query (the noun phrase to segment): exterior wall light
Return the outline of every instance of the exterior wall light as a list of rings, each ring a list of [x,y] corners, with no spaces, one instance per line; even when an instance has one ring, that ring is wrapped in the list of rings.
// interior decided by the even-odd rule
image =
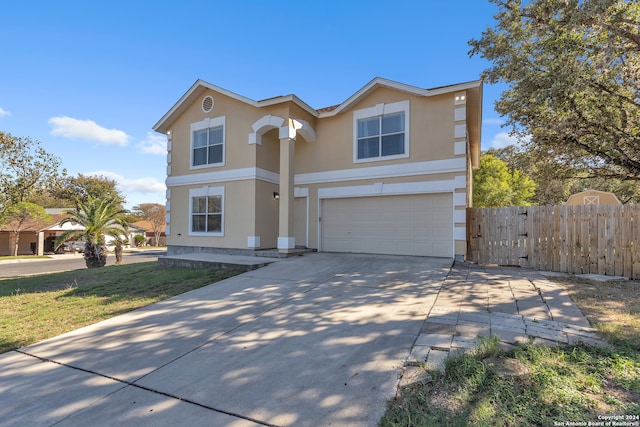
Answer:
[[[279,193],[280,192],[273,192],[273,198],[277,200],[278,199],[280,198]]]

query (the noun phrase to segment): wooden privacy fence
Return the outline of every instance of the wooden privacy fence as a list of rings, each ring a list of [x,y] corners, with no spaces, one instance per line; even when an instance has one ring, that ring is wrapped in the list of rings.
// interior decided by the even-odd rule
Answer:
[[[636,279],[640,278],[640,205],[588,205],[584,206],[540,206],[475,209],[467,208],[467,232],[468,256],[471,261],[484,264],[513,265],[543,270],[581,274],[587,273],[624,276]]]

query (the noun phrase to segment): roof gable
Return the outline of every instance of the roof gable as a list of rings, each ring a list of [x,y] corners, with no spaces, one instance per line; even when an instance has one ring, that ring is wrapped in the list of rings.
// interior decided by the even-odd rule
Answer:
[[[590,189],[570,195],[565,204],[569,205],[573,205],[577,204],[581,205],[586,204],[616,204],[620,205],[622,204],[618,198],[614,193],[610,192]],[[588,199],[593,198],[590,200]]]
[[[414,95],[428,97],[453,92],[479,88],[483,83],[479,80],[430,89],[424,89],[382,78],[376,77],[340,104],[318,109],[314,109],[294,95],[278,96],[259,101],[253,100],[199,79],[186,92],[174,105],[153,127],[156,132],[166,133],[169,126],[176,116],[181,114],[208,89],[220,93],[229,97],[257,108],[287,102],[293,102],[309,112],[316,117],[326,117],[335,115],[349,108],[378,88],[384,87]]]
[[[288,102],[293,102],[316,117],[318,112],[294,95],[279,96],[259,101],[253,100],[199,79],[187,91],[161,119],[153,126],[153,130],[162,133],[166,133],[174,120],[185,111],[207,90],[211,90],[241,102],[257,108]]]
[[[31,221],[27,223],[27,227],[20,232],[37,232],[47,230],[61,230],[60,222],[65,218],[69,217],[69,214],[59,213],[48,213],[49,209],[45,209],[52,219],[49,221],[45,221],[35,222]],[[6,223],[0,230],[1,231],[11,231],[11,227]]]

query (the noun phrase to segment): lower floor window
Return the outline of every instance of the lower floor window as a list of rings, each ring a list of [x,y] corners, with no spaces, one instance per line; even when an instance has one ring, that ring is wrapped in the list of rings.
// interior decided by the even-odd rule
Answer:
[[[192,218],[191,231],[195,233],[222,233],[222,196],[218,195],[212,196],[200,196],[192,198]]]

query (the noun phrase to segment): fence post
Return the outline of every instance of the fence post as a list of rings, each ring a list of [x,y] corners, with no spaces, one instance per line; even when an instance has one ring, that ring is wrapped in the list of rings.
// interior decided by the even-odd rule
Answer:
[[[517,231],[518,265],[525,267],[530,267],[527,242],[528,240],[528,223],[527,219],[528,215],[527,211],[528,207],[517,207],[516,216],[517,224],[516,233]]]
[[[633,246],[633,250],[631,251],[632,259],[632,278],[640,278],[640,209],[634,209],[632,213],[633,231],[633,238],[632,242]]]

